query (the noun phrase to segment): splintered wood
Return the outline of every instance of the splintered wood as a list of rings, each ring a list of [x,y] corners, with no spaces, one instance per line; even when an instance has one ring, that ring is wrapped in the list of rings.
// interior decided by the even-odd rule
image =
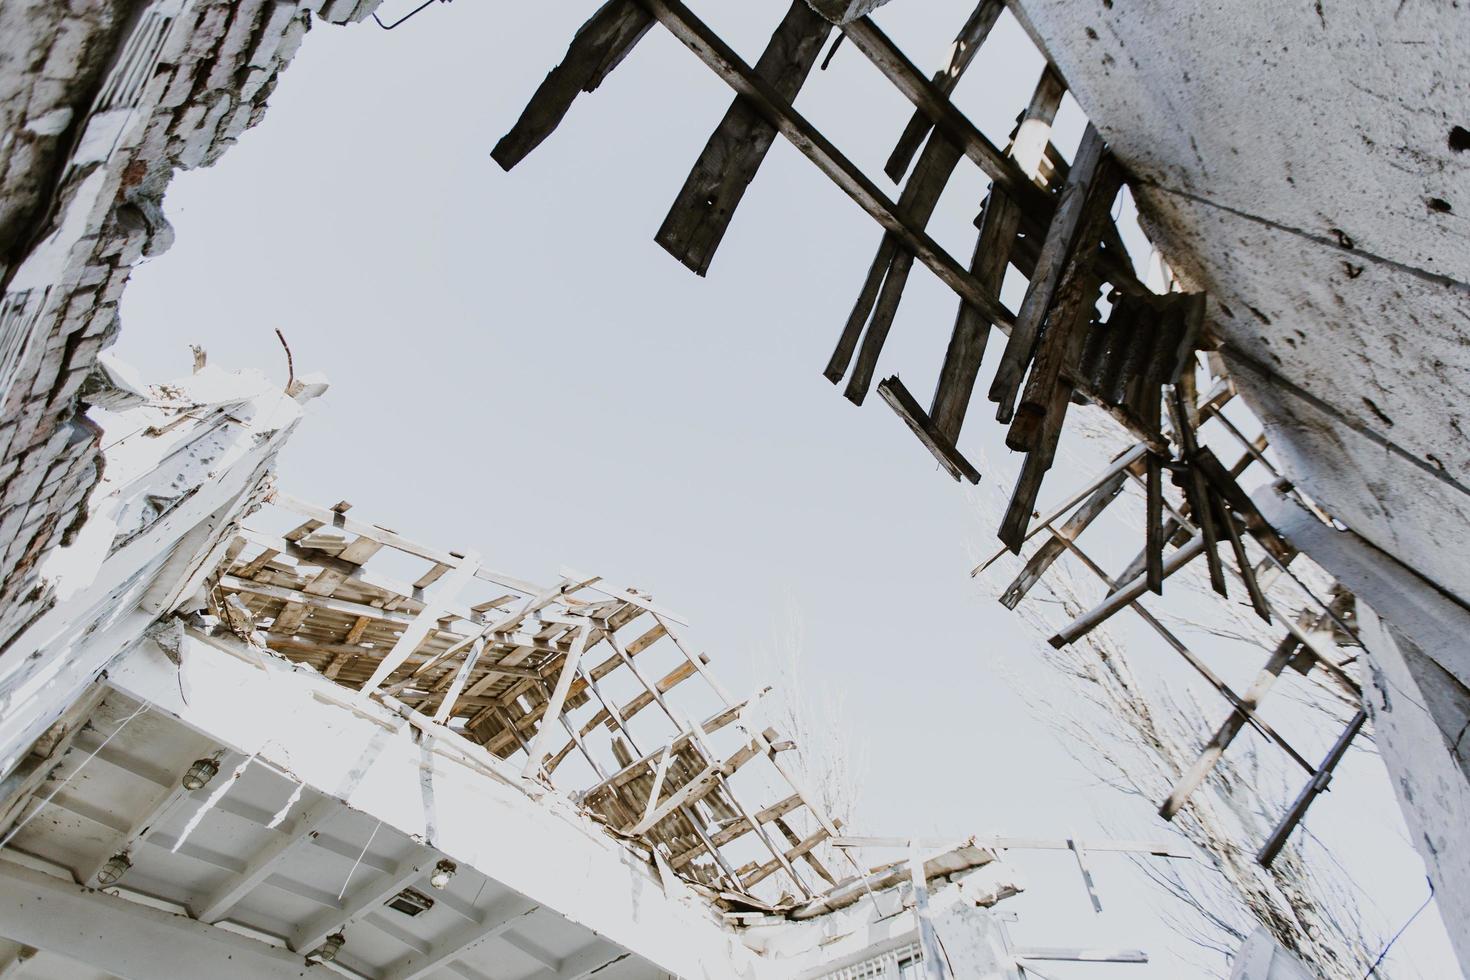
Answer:
[[[324,509],[276,492],[240,533],[213,581],[211,608],[238,633],[257,636],[273,651],[354,690],[404,705],[571,796],[615,835],[646,850],[658,849],[673,869],[726,908],[779,910],[810,902],[838,882],[814,852],[839,831],[777,755],[795,747],[774,730],[756,725],[748,701],[735,701],[713,678],[706,658],[679,637],[682,620],[643,594],[567,570],[557,582],[543,587],[491,570],[470,552],[447,552],[419,545],[387,529],[348,517],[349,503]]]
[[[1110,213],[1126,175],[1092,127],[1069,164],[1051,141],[1051,128],[1066,89],[1060,74],[1046,64],[1005,150],[992,143],[950,99],[1004,11],[1004,0],[982,0],[960,27],[944,64],[928,77],[866,16],[835,29],[915,107],[884,167],[888,178],[901,186],[895,198],[886,194],[793,107],[834,27],[801,0],[792,0],[752,67],[678,0],[610,0],[585,24],[492,155],[506,170],[515,166],[563,120],[577,95],[593,91],[657,21],[731,86],[736,96],[698,158],[657,234],[658,244],[702,276],[777,135],[783,135],[881,225],[882,237],[824,373],[856,405],[866,400],[916,259],[952,288],[960,300],[927,410],[896,375],[877,383],[880,394],[954,479],[975,483],[982,476],[957,447],[992,328],[1006,335],[1005,347],[987,392],[1008,432],[1007,444],[1026,455],[999,537],[1014,550],[1055,456],[1069,404],[1075,400],[1096,404],[1114,415],[1160,456],[1172,457],[1160,425],[1165,391],[1204,339],[1202,296],[1157,296],[1139,282]],[[979,207],[977,244],[967,266],[937,245],[926,230],[940,198],[964,159],[987,175],[991,187]],[[999,297],[1006,272],[1012,266],[1030,282],[1019,312],[1010,310]],[[1222,520],[1217,529],[1233,546],[1235,523]]]
[[[801,0],[792,0],[754,67],[678,0],[610,0],[585,24],[493,155],[506,170],[517,164],[561,122],[577,95],[594,89],[657,21],[734,90],[735,98],[700,155],[656,237],[661,246],[702,276],[777,134],[782,135],[878,223],[882,235],[823,375],[857,405],[866,400],[916,261],[929,269],[958,296],[957,312],[927,410],[897,375],[878,381],[876,390],[953,479],[977,484],[982,475],[958,447],[993,329],[1005,338],[985,393],[1010,449],[1025,455],[997,534],[1005,550],[1019,555],[1027,541],[1043,531],[1048,536],[1002,598],[1013,608],[1064,553],[1082,560],[1108,587],[1108,597],[1051,638],[1054,646],[1074,642],[1126,607],[1135,611],[1231,703],[1234,718],[1273,739],[1313,774],[1315,789],[1293,811],[1293,822],[1323,784],[1323,776],[1260,719],[1255,707],[1265,685],[1239,697],[1140,603],[1145,593],[1163,594],[1166,579],[1203,554],[1213,589],[1226,597],[1233,577],[1258,616],[1298,634],[1298,624],[1274,610],[1268,585],[1293,557],[1237,482],[1244,468],[1266,464],[1262,445],[1247,443],[1240,463],[1227,467],[1196,435],[1212,417],[1239,436],[1219,409],[1234,391],[1226,378],[1202,400],[1195,389],[1199,355],[1212,347],[1204,293],[1155,293],[1139,280],[1112,214],[1128,175],[1091,124],[1070,162],[1050,138],[1067,85],[1054,67],[1045,64],[1004,150],[990,141],[950,99],[1004,11],[1005,0],[981,0],[958,30],[945,62],[928,76],[866,16],[834,29],[915,107],[883,168],[898,193],[887,194],[793,107],[833,29]],[[1051,516],[1034,523],[1043,483],[1053,466],[1068,412],[1075,403],[1106,411],[1138,440],[1106,473]],[[678,821],[678,813],[651,800],[671,785],[691,800],[703,799],[743,757],[685,756],[701,743],[696,737],[678,752],[646,755],[625,781],[633,807],[616,819]],[[1077,540],[1130,482],[1145,498],[1145,523],[1139,555],[1115,579],[1083,552]],[[932,239],[926,229],[945,190],[965,160],[990,180],[978,209],[976,246],[964,265]],[[1009,309],[999,295],[1009,268],[1028,282],[1019,309]],[[1357,687],[1331,659],[1316,654],[1314,663],[1348,690]],[[763,877],[806,851],[787,833],[792,848],[758,871]],[[521,737],[495,720],[498,748],[514,746]],[[1171,797],[1166,816],[1184,802]]]

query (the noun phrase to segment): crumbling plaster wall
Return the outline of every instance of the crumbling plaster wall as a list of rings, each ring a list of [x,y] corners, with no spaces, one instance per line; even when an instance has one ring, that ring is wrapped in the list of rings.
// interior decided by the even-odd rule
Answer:
[[[74,532],[85,512],[85,499],[99,478],[99,431],[85,418],[84,382],[119,329],[118,302],[133,266],[145,255],[158,255],[173,239],[160,204],[175,170],[209,165],[261,118],[279,73],[289,63],[314,17],[341,24],[367,17],[380,0],[0,0],[0,285],[0,570],[0,651],[53,601],[37,570],[42,558]]]
[[[1470,33],[1454,4],[1280,4],[1268,2],[1020,0],[1029,27],[1060,68],[1082,107],[1130,169],[1146,228],[1184,282],[1211,292],[1211,320],[1244,395],[1265,421],[1292,477],[1339,519],[1383,549],[1411,561],[1442,587],[1470,600],[1470,573],[1450,543],[1470,540],[1470,201]]]

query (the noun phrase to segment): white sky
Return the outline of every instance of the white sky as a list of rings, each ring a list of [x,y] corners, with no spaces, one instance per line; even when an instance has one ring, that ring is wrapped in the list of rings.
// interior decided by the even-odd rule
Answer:
[[[334,383],[285,452],[282,485],[326,504],[347,497],[359,516],[443,547],[476,548],[490,564],[526,578],[551,580],[563,564],[638,585],[683,614],[731,688],[754,690],[762,650],[787,640],[799,619],[808,681],[844,695],[846,736],[866,749],[860,834],[1096,834],[1163,835],[1150,806],[1122,804],[1075,762],[1013,692],[1013,682],[1065,702],[1066,682],[1039,664],[1036,639],[967,577],[976,552],[991,548],[973,498],[950,481],[876,394],[857,410],[820,376],[881,235],[875,224],[790,146],[778,140],[740,209],[706,280],[695,278],[651,240],[690,165],[732,98],[726,86],[659,29],[512,174],[501,173],[488,154],[595,3],[462,3],[432,7],[400,29],[316,27],[280,85],[264,122],[210,170],[180,175],[166,203],[179,243],[133,277],[118,352],[153,381],[188,371],[190,342],[206,346],[212,363],[285,375],[276,327],[289,337],[298,373],[324,370]],[[1185,977],[1195,975],[1125,858],[1094,858],[1105,914],[1093,916],[1071,856],[1015,855],[1031,890],[1005,905],[1024,917],[1015,934],[1031,944],[1145,947],[1156,959],[1150,967],[1055,967],[1055,977]],[[910,107],[848,46],[803,91],[799,106],[875,178]],[[1380,771],[1369,761],[1351,773],[1372,805],[1364,839],[1385,849],[1366,866],[1349,863],[1395,929],[1423,898],[1422,867],[1408,847]],[[1042,62],[1007,14],[956,96],[975,122],[1002,146]],[[896,372],[926,402],[953,322],[954,298],[925,269],[914,272],[877,376]],[[879,19],[920,65],[936,62],[969,5],[907,2]],[[930,229],[943,246],[967,260],[984,180],[963,161]],[[784,8],[779,0],[696,7],[751,61]],[[1015,465],[978,400],[962,444],[996,487],[1010,487]],[[1427,912],[1397,947],[1430,978],[1453,975],[1438,916]],[[1056,138],[1069,154],[1084,123],[1068,99]],[[1054,496],[1085,479],[1062,462],[1051,477]],[[1311,826],[1333,822],[1331,796],[1314,808]]]

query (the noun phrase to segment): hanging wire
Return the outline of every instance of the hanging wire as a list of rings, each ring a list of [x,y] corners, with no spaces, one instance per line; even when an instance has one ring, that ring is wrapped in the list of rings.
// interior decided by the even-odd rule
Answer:
[[[1377,958],[1364,976],[1363,980],[1369,980],[1376,972],[1396,942],[1428,906],[1435,896],[1435,890],[1433,880],[1426,878],[1429,888],[1429,894],[1420,906],[1386,944]]]
[[[102,751],[113,738],[117,735],[135,718],[149,707],[149,702],[145,701],[112,732],[102,742],[86,759],[51,791],[31,813],[13,827],[0,843],[0,849],[10,842],[29,821],[42,811],[49,802],[94,758]]]
[[[424,2],[402,17],[394,21],[390,24],[384,24],[375,12],[371,15],[379,27],[385,30],[391,30],[399,26],[412,18],[431,5],[436,0],[424,0]],[[438,0],[438,2],[445,3],[452,2],[452,0]]]

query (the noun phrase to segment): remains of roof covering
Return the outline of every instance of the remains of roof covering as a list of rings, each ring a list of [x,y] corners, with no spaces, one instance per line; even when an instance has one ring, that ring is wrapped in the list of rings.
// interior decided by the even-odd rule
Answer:
[[[988,141],[948,98],[1006,6],[999,0],[982,0],[957,34],[948,64],[927,80],[869,18],[855,17],[840,30],[917,107],[885,168],[890,179],[907,182],[894,204],[791,106],[833,28],[800,0],[794,0],[753,69],[678,0],[611,0],[585,25],[493,155],[510,169],[552,132],[580,91],[591,91],[657,19],[735,89],[736,98],[689,175],[656,239],[694,272],[704,274],[745,190],[779,131],[884,227],[882,241],[825,374],[853,403],[863,403],[914,261],[917,257],[957,293],[960,305],[931,406],[926,411],[896,376],[879,383],[878,390],[953,478],[978,482],[980,474],[956,448],[992,325],[1007,338],[987,395],[1007,429],[1006,445],[1026,456],[998,535],[1013,553],[1043,529],[1051,534],[1005,599],[1011,608],[1064,549],[1078,553],[1074,539],[1132,478],[1147,498],[1144,544],[1136,561],[1115,578],[1087,559],[1111,591],[1108,601],[1058,633],[1053,644],[1071,643],[1118,610],[1132,604],[1254,725],[1261,725],[1249,706],[1136,603],[1146,591],[1162,594],[1165,579],[1203,554],[1214,591],[1228,598],[1227,566],[1266,623],[1274,617],[1259,571],[1274,579],[1296,553],[1271,527],[1237,478],[1255,462],[1277,474],[1259,447],[1245,441],[1242,463],[1228,468],[1199,436],[1200,425],[1213,418],[1240,434],[1218,410],[1235,392],[1217,356],[1206,359],[1218,375],[1200,396],[1201,347],[1209,346],[1203,293],[1154,293],[1138,279],[1110,213],[1126,174],[1090,125],[1072,161],[1064,160],[1049,137],[1066,85],[1048,63],[1004,153]],[[1067,412],[1075,400],[1106,410],[1139,441],[1100,478],[1045,521],[1031,528],[1043,478],[1052,466]],[[969,157],[993,180],[979,216],[976,251],[967,270],[941,249],[923,230],[961,157]],[[1267,864],[1331,771],[1332,759],[1319,770],[1285,746],[1315,781],[1260,855]],[[1030,280],[1024,301],[1015,313],[1001,303],[998,292],[1008,265]],[[1266,671],[1277,672],[1298,650],[1295,626]],[[1334,661],[1324,661],[1356,700],[1361,690]],[[1342,749],[1367,718],[1361,710],[1343,737]],[[1165,472],[1180,492],[1176,503],[1165,492]],[[1051,523],[1071,514],[1065,531]]]
[[[572,794],[615,833],[661,853],[671,869],[731,908],[796,909],[838,883],[813,851],[840,830],[797,784],[782,756],[795,747],[777,731],[753,727],[744,718],[750,700],[737,700],[712,676],[708,659],[682,638],[682,619],[637,592],[570,570],[552,584],[533,584],[493,570],[472,554],[429,549],[375,525],[350,518],[348,504],[322,509],[275,492],[265,511],[250,518],[209,594],[212,613],[277,652],[365,695],[373,695],[465,737],[499,759],[515,759],[518,771]],[[763,762],[780,792],[763,800],[735,789],[749,766]],[[716,695],[716,712],[696,716],[680,685],[697,677]],[[278,507],[297,525],[277,534],[267,532]],[[377,570],[389,556],[399,559],[401,580]]]
[[[112,362],[90,394],[108,437],[107,475],[81,536],[48,567],[62,600],[0,658],[5,777],[0,813],[0,934],[20,944],[15,962],[142,980],[207,968],[210,976],[252,978],[347,975],[398,980],[437,976],[642,980],[663,976],[813,978],[901,954],[932,976],[968,976],[962,965],[976,955],[1009,978],[1030,958],[1142,960],[1139,952],[1012,948],[986,910],[1022,888],[999,856],[1012,848],[1079,845],[1000,838],[896,843],[908,853],[871,864],[857,855],[896,842],[846,836],[799,785],[790,740],[753,722],[752,701],[732,699],[685,636],[683,619],[642,592],[569,570],[552,584],[533,584],[494,570],[472,553],[443,551],[349,516],[350,506],[314,507],[274,490],[274,456],[323,381],[294,380],[289,394],[260,379],[201,366],[191,378],[143,389]],[[1119,842],[1103,848],[1187,858],[1167,845]],[[824,841],[837,846],[830,868],[815,853]]]
[[[1369,717],[1358,679],[1312,639],[1321,630],[1357,645],[1351,590],[1340,586],[1314,595],[1303,618],[1270,590],[1298,554],[1265,513],[1314,515],[1295,537],[1315,544],[1317,565],[1340,575],[1362,568],[1357,545],[1390,549],[1372,600],[1385,607],[1400,605],[1390,580],[1426,597],[1395,627],[1415,637],[1406,647],[1381,639],[1370,676],[1386,703],[1390,673],[1440,694],[1375,718],[1404,732],[1386,742],[1403,806],[1445,901],[1470,910],[1470,867],[1459,861],[1470,776],[1457,745],[1470,719],[1470,667],[1462,653],[1442,644],[1470,603],[1454,555],[1431,528],[1467,533],[1465,486],[1446,462],[1464,442],[1457,396],[1465,387],[1463,347],[1451,335],[1463,316],[1465,284],[1460,268],[1432,270],[1420,237],[1454,249],[1440,225],[1422,234],[1401,212],[1418,197],[1421,160],[1437,222],[1451,212],[1445,175],[1461,171],[1464,145],[1435,110],[1415,114],[1404,159],[1386,159],[1361,121],[1379,114],[1378,92],[1358,85],[1357,116],[1319,107],[1336,139],[1325,167],[1315,140],[1302,138],[1316,197],[1298,195],[1290,160],[1267,176],[1277,217],[1257,215],[1234,157],[1253,132],[1301,133],[1299,105],[1281,93],[1321,91],[1311,76],[1328,61],[1382,74],[1372,48],[1445,33],[1437,12],[1400,20],[1366,12],[1340,19],[1294,11],[1291,45],[1311,52],[1299,61],[1261,52],[1263,63],[1285,76],[1276,92],[1234,56],[1214,65],[1208,22],[1230,37],[1276,15],[1264,6],[1250,17],[1212,7],[1170,40],[1172,56],[1135,53],[1182,15],[1155,6],[980,0],[958,31],[948,61],[926,78],[857,5],[792,2],[753,65],[678,0],[609,0],[583,28],[492,155],[505,170],[519,164],[658,22],[734,89],[735,99],[698,159],[655,238],[682,263],[702,276],[775,137],[782,134],[883,228],[883,238],[824,374],[856,404],[864,402],[915,259],[926,266],[960,299],[954,326],[927,409],[896,376],[878,383],[878,391],[953,479],[978,482],[980,474],[958,445],[992,326],[1006,338],[987,392],[1010,449],[1027,454],[997,533],[1010,552],[1043,530],[1048,536],[1006,598],[1012,606],[1061,552],[1074,554],[1107,587],[1108,599],[1052,637],[1065,645],[1129,605],[1226,698],[1233,711],[1161,810],[1174,814],[1243,726],[1255,727],[1301,765],[1310,780],[1258,855],[1268,865]],[[792,106],[834,30],[860,52],[916,107],[884,169],[902,191],[890,197]],[[1226,598],[1233,577],[1260,618],[1287,631],[1249,690],[1235,693],[1138,601],[1202,554],[1213,590]],[[1046,66],[1004,152],[975,128],[949,97],[1004,9],[1014,14],[1043,51],[1053,39],[1067,58]],[[1359,707],[1323,760],[1307,761],[1261,719],[1256,704],[1287,664],[1313,671]],[[1121,423],[1138,443],[1115,466],[1044,521],[1031,523],[1072,403],[1091,403]],[[1319,230],[1311,200],[1333,200],[1345,180],[1356,188],[1363,145],[1386,183],[1400,191],[1378,255],[1364,254],[1343,222]],[[1109,213],[1124,180],[1139,185],[1144,217],[1191,271],[1162,296],[1138,281]],[[1147,503],[1139,558],[1116,576],[1080,552],[1075,539],[1126,482],[1138,483]],[[924,230],[962,156],[992,180],[977,219],[977,246],[968,266],[944,251]],[[1227,467],[1200,427],[1241,435],[1218,408],[1236,389],[1227,362],[1278,437],[1281,455],[1314,503],[1246,439],[1240,463]],[[1050,129],[1073,68],[1096,96],[1083,105],[1098,118],[1069,162],[1050,144]],[[1421,70],[1398,49],[1386,61],[1413,78],[1427,107],[1460,82],[1463,46],[1450,43]],[[1262,311],[1281,265],[1294,263],[1305,280],[1290,298],[1289,326]],[[1405,303],[1432,322],[1409,343],[1389,328]],[[998,297],[1008,265],[1029,280],[1024,301],[1012,311]],[[1292,500],[1287,510],[1263,486],[1253,498],[1239,479],[1253,465]],[[1353,344],[1313,345],[1304,327],[1342,329],[1347,314]],[[1369,266],[1393,279],[1376,294],[1344,296]],[[1422,364],[1435,374],[1422,411],[1409,393]],[[1115,136],[1146,171],[1140,185],[1108,144]],[[1220,120],[1225,105],[1248,117],[1258,104],[1271,118]],[[1397,418],[1421,416],[1400,441],[1388,429]],[[1377,375],[1380,362],[1404,377],[1389,391]],[[1364,355],[1340,371],[1335,355],[1362,347]],[[1215,159],[1204,157],[1195,130],[1208,131]],[[1232,292],[1229,304],[1199,291],[1206,285]],[[1335,516],[1365,534],[1332,534]],[[1375,400],[1381,391],[1402,410],[1386,414]],[[1419,738],[1435,762],[1406,749]],[[1210,198],[1217,181],[1229,202]]]

